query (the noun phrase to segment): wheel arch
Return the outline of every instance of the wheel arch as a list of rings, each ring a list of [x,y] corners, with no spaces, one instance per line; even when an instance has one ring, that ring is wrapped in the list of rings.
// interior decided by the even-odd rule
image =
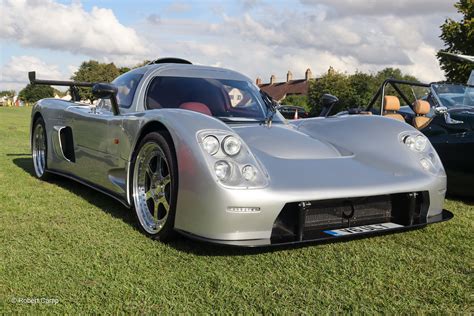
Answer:
[[[44,121],[44,117],[43,116],[40,112],[41,111],[36,111],[33,115],[30,128],[30,148],[32,145],[33,129],[34,129],[36,121],[40,118]]]
[[[138,148],[143,138],[148,134],[152,132],[160,132],[166,140],[171,150],[174,154],[175,161],[178,171],[179,171],[177,153],[174,140],[170,131],[161,121],[154,120],[147,123],[141,128],[137,138],[132,148],[130,155],[129,166],[127,174],[128,181],[127,188],[127,198],[129,205],[133,207],[134,203],[132,197],[133,173],[133,168]],[[179,185],[179,172],[178,173],[178,178],[177,180]]]

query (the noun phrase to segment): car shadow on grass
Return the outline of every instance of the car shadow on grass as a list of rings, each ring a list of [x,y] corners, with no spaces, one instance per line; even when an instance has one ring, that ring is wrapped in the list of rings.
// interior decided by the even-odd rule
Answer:
[[[100,208],[114,217],[122,220],[128,224],[134,226],[134,218],[132,213],[124,205],[112,198],[91,188],[88,187],[68,178],[54,175],[48,182],[56,185],[71,192],[97,207]],[[17,166],[22,169],[33,177],[35,177],[34,167],[32,161],[31,154],[29,158],[17,158],[13,159],[13,163]],[[21,155],[16,155],[8,154],[11,156],[19,156]]]
[[[114,199],[87,186],[81,184],[71,179],[59,176],[53,176],[55,177],[47,182],[58,186],[76,195],[114,217],[119,219],[131,226],[132,229],[139,231],[135,219],[133,212]],[[195,240],[179,235],[176,239],[166,244],[179,251],[201,256],[234,256],[251,255],[291,248],[297,248],[303,245],[298,245],[273,247],[243,248],[212,244]],[[31,155],[23,154],[7,154],[7,156],[14,157],[23,157],[13,159],[14,164],[33,177],[35,176]],[[28,156],[28,158],[22,158]]]

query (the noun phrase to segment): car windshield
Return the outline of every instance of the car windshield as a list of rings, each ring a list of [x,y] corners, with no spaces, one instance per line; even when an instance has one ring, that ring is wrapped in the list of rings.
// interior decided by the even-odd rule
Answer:
[[[262,98],[257,88],[249,82],[240,80],[214,79],[208,78],[180,77],[165,77],[155,77],[152,81],[147,91],[146,102],[147,109],[176,108],[191,110],[214,116],[219,118],[226,122],[243,121],[250,122],[254,121],[259,122],[266,119],[270,110]]]
[[[432,87],[442,106],[450,107],[463,106],[474,106],[474,87],[462,85],[452,84],[433,84]]]

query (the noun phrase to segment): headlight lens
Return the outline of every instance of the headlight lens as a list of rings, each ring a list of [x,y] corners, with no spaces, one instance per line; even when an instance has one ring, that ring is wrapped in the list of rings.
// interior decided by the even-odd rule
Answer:
[[[431,162],[426,158],[421,158],[420,161],[421,166],[426,170],[429,170],[431,167]]]
[[[231,167],[229,163],[223,160],[219,160],[221,161],[217,161],[214,166],[215,173],[218,179],[220,180],[224,180],[228,179],[231,173]]]
[[[414,151],[419,152],[423,152],[427,147],[427,145],[428,141],[426,137],[422,135],[407,135],[409,136],[405,136],[404,141],[408,148]]]
[[[405,144],[410,150],[417,154],[419,163],[422,169],[436,175],[445,175],[443,166],[437,154],[434,149],[431,145],[427,137],[423,135],[418,132],[406,132],[400,134],[399,138],[401,142]]]
[[[256,177],[257,171],[254,167],[250,165],[247,165],[242,168],[242,174],[243,178],[247,181],[253,181]]]
[[[415,145],[415,150],[421,152],[425,150],[427,146],[427,139],[425,136],[419,135],[415,137],[415,142],[414,147]]]
[[[223,142],[223,152],[230,156],[234,156],[238,154],[239,153],[241,148],[241,144],[240,140],[233,136],[229,136],[225,138]]]
[[[203,139],[203,146],[206,152],[207,152],[211,155],[215,155],[218,152],[219,148],[219,142],[217,138],[211,135],[207,136]]]

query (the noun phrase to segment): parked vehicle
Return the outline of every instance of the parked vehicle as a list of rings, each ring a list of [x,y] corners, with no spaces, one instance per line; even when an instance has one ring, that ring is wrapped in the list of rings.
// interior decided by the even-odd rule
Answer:
[[[450,219],[453,214],[443,209],[446,184],[446,176],[438,156],[425,136],[409,125],[375,116],[296,120],[289,123],[276,111],[271,101],[257,89],[250,79],[234,71],[218,68],[192,65],[181,59],[162,59],[121,75],[110,84],[63,81],[37,80],[34,73],[30,73],[30,83],[69,86],[73,100],[42,99],[33,107],[31,121],[31,145],[36,176],[42,180],[55,173],[68,177],[103,192],[134,209],[140,229],[154,239],[169,240],[175,231],[190,237],[215,243],[243,246],[258,246],[344,238],[404,230]],[[91,87],[94,95],[101,99],[97,107],[80,103],[77,93],[77,86]]]
[[[473,197],[474,193],[474,86],[448,83],[422,83],[388,79],[382,85],[372,99],[369,105],[363,110],[367,113],[393,118],[410,124],[427,136],[441,158],[448,177],[448,192],[455,195]],[[352,114],[357,114],[361,111],[355,108],[337,115]],[[389,88],[393,89],[390,96],[386,92]],[[406,105],[400,107],[400,99]]]
[[[291,119],[290,120],[297,118],[308,118],[309,114],[304,107],[300,106],[288,105],[280,105],[275,108],[287,119]]]

